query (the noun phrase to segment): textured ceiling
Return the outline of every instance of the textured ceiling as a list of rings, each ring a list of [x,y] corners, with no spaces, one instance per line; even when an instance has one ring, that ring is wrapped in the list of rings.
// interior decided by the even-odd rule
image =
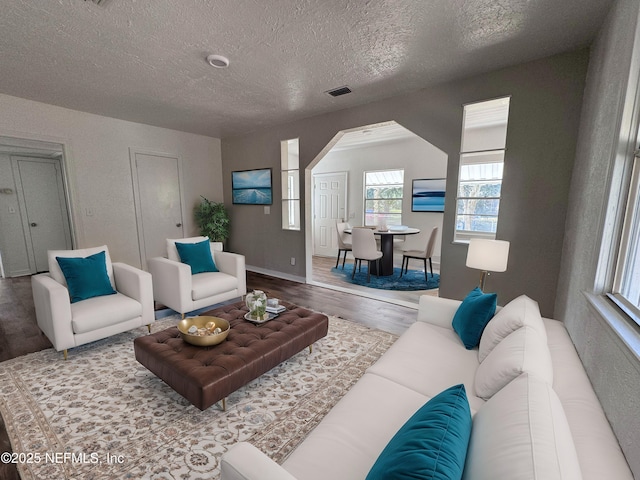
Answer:
[[[436,83],[484,72],[588,45],[606,16],[611,0],[104,0],[100,6],[83,0],[0,0],[0,92],[82,111],[216,137],[235,135],[271,125],[362,104],[414,90]],[[213,52],[230,58],[229,69],[214,69],[204,59]],[[334,99],[324,91],[348,84],[354,92]]]

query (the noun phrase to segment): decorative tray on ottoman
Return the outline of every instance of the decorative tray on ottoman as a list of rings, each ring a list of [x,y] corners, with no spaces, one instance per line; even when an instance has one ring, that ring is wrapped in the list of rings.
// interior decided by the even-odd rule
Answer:
[[[269,313],[270,312],[265,313],[265,314],[262,319],[259,319],[255,317],[252,317],[249,312],[244,315],[245,320],[256,324],[260,324],[265,323],[277,317],[278,315],[279,314]]]
[[[200,346],[211,346],[219,344],[227,338],[230,330],[230,325],[228,321],[221,318],[209,316],[197,316],[195,317],[185,318],[178,323],[177,327],[184,341],[193,345]]]

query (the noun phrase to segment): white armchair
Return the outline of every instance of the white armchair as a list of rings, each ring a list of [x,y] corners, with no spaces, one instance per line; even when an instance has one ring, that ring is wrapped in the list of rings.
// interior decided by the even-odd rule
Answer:
[[[153,278],[154,299],[179,313],[184,317],[186,313],[245,295],[247,291],[246,286],[246,279],[245,256],[222,251],[222,244],[218,242],[210,242],[211,253],[218,272],[205,272],[192,275],[190,265],[181,262],[175,243],[197,243],[209,239],[206,237],[192,237],[181,239],[167,239],[167,258],[161,257],[152,258],[147,261],[148,269]]]
[[[84,249],[48,252],[49,272],[32,276],[32,289],[38,326],[51,342],[57,351],[63,351],[66,360],[68,349],[146,325],[150,332],[150,324],[155,321],[153,300],[152,279],[149,273],[123,263],[112,263],[106,246]],[[66,281],[55,257],[77,258],[87,257],[105,251],[106,266],[108,277],[115,294],[94,297],[72,303]]]

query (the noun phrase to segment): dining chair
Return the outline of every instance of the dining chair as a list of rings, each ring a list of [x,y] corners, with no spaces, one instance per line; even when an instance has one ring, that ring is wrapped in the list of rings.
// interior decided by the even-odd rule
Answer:
[[[357,264],[361,267],[362,260],[368,260],[367,284],[370,282],[370,273],[373,260],[377,262],[377,275],[379,275],[380,267],[379,259],[383,256],[382,252],[378,250],[373,230],[366,228],[354,228],[352,231],[352,251],[354,258],[354,267],[352,275],[352,279],[354,278]]]
[[[401,278],[408,270],[409,259],[420,259],[424,261],[425,280],[428,281],[427,272],[427,260],[429,261],[429,265],[432,278],[433,278],[432,256],[434,251],[438,228],[436,225],[432,230],[425,248],[424,250],[403,250],[403,258],[400,276]]]
[[[345,233],[345,229],[351,228],[350,223],[342,222],[337,222],[336,224],[338,244],[338,254],[335,268],[338,268],[338,266],[342,252],[344,253],[342,264],[342,269],[344,270],[347,252],[352,251],[352,241],[349,235]]]

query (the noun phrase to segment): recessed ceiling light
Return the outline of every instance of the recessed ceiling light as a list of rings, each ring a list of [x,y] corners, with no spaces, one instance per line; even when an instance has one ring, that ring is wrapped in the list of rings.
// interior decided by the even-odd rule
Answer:
[[[207,56],[206,61],[212,66],[216,68],[225,68],[229,66],[229,59],[221,55],[214,54],[210,54],[212,55]]]

